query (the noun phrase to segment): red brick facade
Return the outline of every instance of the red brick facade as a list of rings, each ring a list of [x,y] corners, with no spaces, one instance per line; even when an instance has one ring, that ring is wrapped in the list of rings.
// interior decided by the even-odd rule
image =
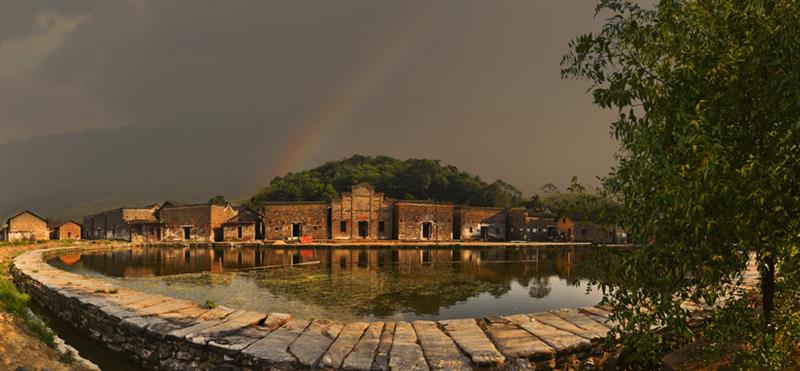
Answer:
[[[298,240],[302,237],[309,237],[313,240],[326,240],[330,238],[328,226],[328,202],[298,202],[294,203],[270,203],[264,204],[261,210],[263,217],[265,240]]]
[[[453,239],[453,216],[454,208],[452,204],[446,204],[429,202],[397,201],[395,204],[395,227],[397,232],[396,237],[399,240],[416,241],[448,241]]]
[[[57,228],[56,239],[61,240],[81,240],[81,225],[75,222],[70,220],[62,224]]]
[[[391,239],[393,235],[392,200],[385,198],[383,193],[375,192],[371,184],[361,183],[352,187],[352,191],[343,193],[340,198],[331,201],[331,237],[336,240],[348,239],[352,240],[365,239],[374,240]]]

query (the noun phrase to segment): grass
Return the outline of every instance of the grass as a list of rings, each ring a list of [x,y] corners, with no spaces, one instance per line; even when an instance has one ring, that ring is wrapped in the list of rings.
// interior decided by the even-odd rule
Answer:
[[[217,307],[218,305],[212,300],[206,300],[202,307],[208,309],[213,309]]]
[[[30,299],[29,295],[18,291],[14,284],[3,274],[0,278],[0,309],[9,313],[22,320],[29,331],[49,345],[53,347],[55,335],[51,329],[37,316],[31,312],[28,306]],[[7,267],[3,266],[2,269],[6,273]]]

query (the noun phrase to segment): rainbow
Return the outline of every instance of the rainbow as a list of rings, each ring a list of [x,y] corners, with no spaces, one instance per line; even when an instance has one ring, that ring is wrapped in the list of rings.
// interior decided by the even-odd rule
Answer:
[[[285,156],[281,156],[281,160],[273,170],[276,175],[281,176],[305,166],[309,166],[325,142],[347,123],[393,73],[405,58],[416,41],[426,28],[421,24],[430,17],[416,17],[407,26],[398,31],[391,33],[370,50],[348,78],[344,79],[339,90],[329,99],[299,124],[299,129],[287,144],[284,150]]]

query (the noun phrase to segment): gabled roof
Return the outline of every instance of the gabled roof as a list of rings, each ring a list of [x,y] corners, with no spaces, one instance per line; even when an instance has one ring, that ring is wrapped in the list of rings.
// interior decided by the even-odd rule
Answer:
[[[14,219],[26,213],[27,213],[47,223],[48,221],[47,219],[40,216],[36,214],[31,211],[27,210],[23,210],[17,214],[8,218],[7,221]]]

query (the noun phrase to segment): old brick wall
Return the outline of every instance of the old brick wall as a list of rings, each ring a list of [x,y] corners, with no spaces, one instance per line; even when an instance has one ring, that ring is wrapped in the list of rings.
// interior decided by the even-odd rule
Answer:
[[[309,236],[315,240],[324,240],[329,239],[328,216],[328,203],[324,202],[298,202],[296,203],[270,203],[263,205],[262,210],[264,228],[265,228],[265,240],[283,240],[292,238],[292,232],[293,224],[300,224],[301,228],[301,236]]]
[[[81,226],[74,222],[69,221],[61,225],[58,229],[58,240],[77,240],[81,239]]]
[[[211,221],[211,205],[205,204],[199,205],[173,206],[166,206],[160,210],[160,220],[162,224],[161,237],[163,241],[186,241],[184,237],[184,227],[190,227],[190,237],[188,241],[202,241],[206,242],[213,241],[213,231]]]
[[[458,226],[461,240],[491,240],[495,241],[502,240],[507,240],[506,230],[507,226],[506,220],[507,216],[506,210],[501,208],[461,206],[457,208],[455,212],[459,215],[457,219],[460,223]]]
[[[256,239],[256,224],[225,224],[222,226],[223,230],[223,237],[225,241],[252,241]],[[241,227],[241,237],[239,234],[239,230]]]
[[[21,213],[13,218],[8,220],[8,236],[6,237],[8,241],[31,240],[49,240],[50,233],[47,224],[47,222],[28,212]]]
[[[362,183],[354,186],[350,192],[342,193],[341,197],[331,202],[331,234],[333,239],[390,239],[394,236],[393,225],[393,200],[385,198],[383,193],[377,192],[368,184]],[[367,237],[359,237],[359,222],[365,222],[367,227]]]
[[[123,217],[124,213],[124,209],[120,208],[120,209],[111,210],[106,212],[106,223],[105,238],[115,240],[124,240],[129,241],[131,236],[130,225],[128,225]]]
[[[160,226],[158,222],[154,222],[150,223],[134,223],[130,225],[131,232],[130,235],[130,241],[135,243],[152,242],[156,242],[160,240]]]
[[[411,241],[416,240],[447,241],[452,240],[453,234],[453,222],[454,208],[452,204],[443,204],[423,202],[417,202],[399,201],[395,203],[395,227],[397,231],[397,239]],[[423,238],[423,227],[426,223],[430,223],[431,230],[431,234],[430,238]]]

